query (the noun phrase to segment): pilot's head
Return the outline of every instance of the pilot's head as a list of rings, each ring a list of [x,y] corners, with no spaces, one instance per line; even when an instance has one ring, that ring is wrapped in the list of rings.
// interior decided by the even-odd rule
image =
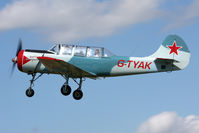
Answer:
[[[95,56],[100,56],[100,52],[99,49],[96,49],[95,52]]]

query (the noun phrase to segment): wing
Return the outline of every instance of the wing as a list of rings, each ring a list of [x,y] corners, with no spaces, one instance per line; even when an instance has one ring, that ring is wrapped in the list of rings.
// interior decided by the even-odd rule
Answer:
[[[37,57],[46,68],[51,71],[56,73],[65,74],[69,74],[69,77],[77,78],[84,77],[88,77],[94,79],[98,78],[97,77],[94,73],[88,72],[77,67],[69,63],[59,59],[48,57]]]

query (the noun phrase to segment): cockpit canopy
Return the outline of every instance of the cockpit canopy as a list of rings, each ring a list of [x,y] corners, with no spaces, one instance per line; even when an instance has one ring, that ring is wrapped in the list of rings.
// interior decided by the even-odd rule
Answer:
[[[56,44],[56,45],[52,47],[49,51],[51,51],[57,54],[62,55],[80,56],[85,57],[107,57],[114,56],[114,54],[113,54],[109,51],[101,47],[96,47],[84,46],[70,45],[60,44]]]

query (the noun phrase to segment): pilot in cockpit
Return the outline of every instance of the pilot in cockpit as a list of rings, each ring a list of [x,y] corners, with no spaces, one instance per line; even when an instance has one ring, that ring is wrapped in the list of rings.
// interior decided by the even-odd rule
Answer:
[[[71,53],[71,48],[70,47],[66,45],[67,46],[61,46],[60,48],[60,52],[58,52],[62,55],[70,55]]]
[[[96,49],[95,52],[95,57],[100,57],[100,53],[99,49]]]

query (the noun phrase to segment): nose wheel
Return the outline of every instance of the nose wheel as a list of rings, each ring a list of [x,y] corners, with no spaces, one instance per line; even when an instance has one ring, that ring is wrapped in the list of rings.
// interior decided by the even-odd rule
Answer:
[[[26,96],[28,97],[32,97],[34,94],[34,90],[32,88],[28,88],[26,91]]]
[[[36,73],[32,73],[34,74],[30,74],[32,75],[32,79],[30,81],[30,86],[26,91],[25,93],[27,97],[32,97],[34,94],[34,90],[32,88],[34,85],[34,81],[35,81],[40,78],[43,74],[40,74],[39,77],[38,75],[36,79],[35,76],[36,78]]]

